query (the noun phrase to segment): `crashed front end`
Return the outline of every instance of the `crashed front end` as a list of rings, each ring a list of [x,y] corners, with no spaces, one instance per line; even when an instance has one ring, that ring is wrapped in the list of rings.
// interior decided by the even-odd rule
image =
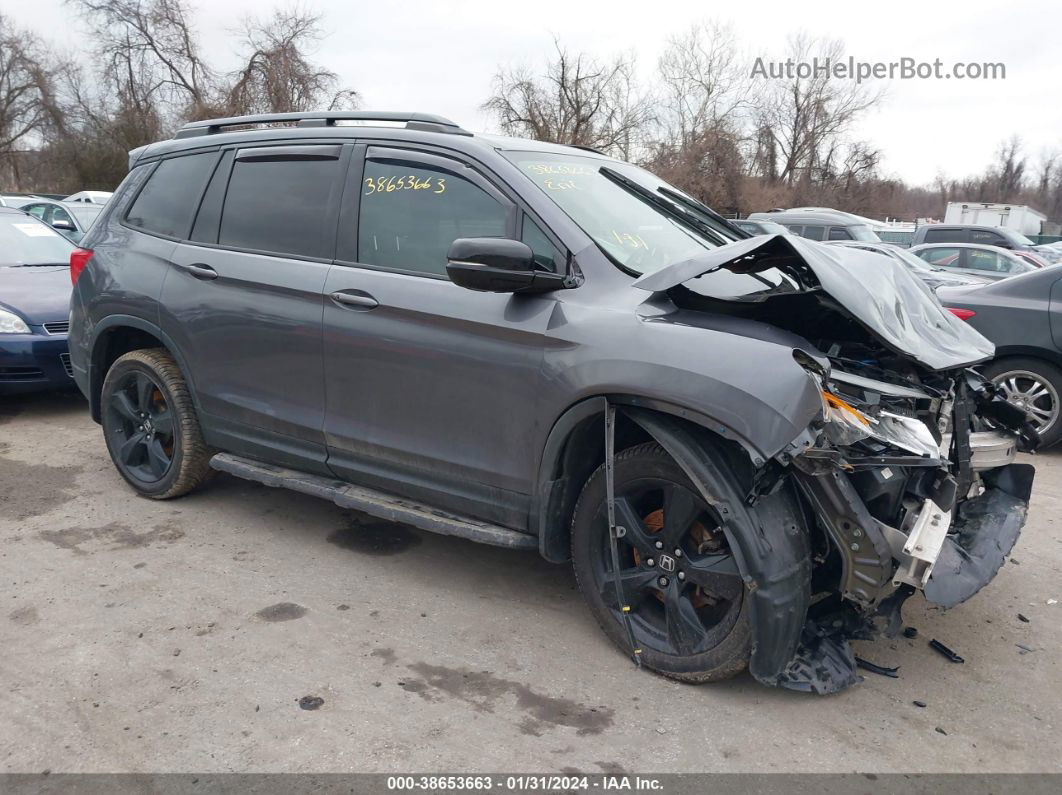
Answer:
[[[1027,417],[970,367],[993,356],[992,344],[942,309],[929,290],[888,258],[779,235],[744,240],[639,280],[639,288],[665,291],[679,307],[768,324],[800,337],[792,352],[822,396],[821,412],[802,433],[768,462],[757,477],[759,494],[789,482],[801,496],[812,541],[811,585],[803,631],[783,664],[751,665],[752,674],[765,683],[803,691],[830,694],[859,681],[849,640],[896,635],[902,628],[901,607],[918,590],[932,603],[948,609],[970,598],[993,579],[1016,541],[1026,518],[1034,474],[1033,466],[1014,462],[1018,451],[1033,451],[1040,441]]]
[[[832,367],[821,377],[823,400],[823,419],[810,428],[801,445],[782,455],[821,532],[812,579],[813,600],[798,651],[787,668],[778,675],[777,684],[799,690],[834,692],[858,680],[848,640],[895,635],[902,627],[900,612],[903,602],[918,590],[932,603],[948,609],[973,596],[993,579],[1016,541],[1026,518],[1034,473],[1033,466],[1014,462],[1017,452],[1035,447],[1035,434],[985,379],[968,370],[926,377],[919,388],[881,381]]]

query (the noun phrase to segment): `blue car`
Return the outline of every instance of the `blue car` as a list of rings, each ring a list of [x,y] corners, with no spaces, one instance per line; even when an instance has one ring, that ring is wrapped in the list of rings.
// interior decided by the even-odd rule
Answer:
[[[12,208],[0,208],[0,396],[35,391],[73,388],[74,384],[70,367],[67,338],[71,284],[69,273],[69,256],[74,247],[67,239],[39,220]]]

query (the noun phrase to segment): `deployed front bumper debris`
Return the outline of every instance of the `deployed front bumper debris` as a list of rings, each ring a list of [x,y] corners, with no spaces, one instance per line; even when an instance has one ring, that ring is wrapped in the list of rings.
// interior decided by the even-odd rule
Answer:
[[[984,477],[986,488],[984,493],[961,504],[953,533],[946,538],[923,590],[928,601],[946,608],[958,605],[975,594],[995,577],[1015,543],[1026,520],[1034,472],[1034,467],[1026,464],[1012,464],[987,472]]]
[[[791,457],[791,473],[831,548],[819,553],[819,582],[797,650],[775,683],[788,689],[821,694],[833,693],[861,680],[849,640],[897,635],[903,625],[900,613],[904,601],[920,589],[929,602],[948,608],[965,601],[992,580],[1017,540],[1027,515],[1034,473],[1032,465],[1013,463],[1019,447],[1036,444],[1023,425],[1010,429],[997,426],[974,433],[969,430],[976,406],[991,398],[969,387],[965,375],[957,377],[950,408],[952,433],[937,436],[932,450],[921,432],[908,439],[897,437],[894,430],[868,426],[866,433],[822,434],[816,444]],[[918,401],[909,407],[911,416],[918,416]],[[849,411],[853,407],[839,398],[834,402]],[[863,382],[859,388],[873,391],[873,382]],[[923,455],[910,455],[919,446],[924,447]],[[870,413],[874,406],[859,405]]]

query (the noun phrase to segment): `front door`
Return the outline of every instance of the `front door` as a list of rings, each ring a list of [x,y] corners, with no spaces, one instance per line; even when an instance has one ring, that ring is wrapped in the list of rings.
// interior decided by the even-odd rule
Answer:
[[[354,168],[339,231],[340,262],[330,272],[325,287],[324,346],[327,411],[325,421],[330,466],[340,477],[517,529],[525,528],[537,456],[531,442],[543,434],[536,424],[536,406],[541,389],[544,334],[556,301],[551,297],[472,292],[450,282],[445,273],[446,253],[453,240],[463,237],[519,237],[537,240],[536,258],[543,263],[553,260],[546,234],[471,166],[453,158],[410,150],[368,148],[363,169]]]

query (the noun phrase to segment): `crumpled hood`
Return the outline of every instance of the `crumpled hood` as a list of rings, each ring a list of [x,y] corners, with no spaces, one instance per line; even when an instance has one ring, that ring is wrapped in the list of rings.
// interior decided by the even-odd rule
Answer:
[[[31,325],[66,320],[69,314],[69,306],[72,289],[68,266],[22,266],[18,267],[0,267],[0,307],[20,315]]]
[[[775,288],[729,294],[712,292],[714,298],[738,301],[759,301],[788,292],[810,292],[820,288],[890,349],[908,356],[932,370],[943,370],[971,365],[993,357],[995,345],[942,307],[930,289],[898,262],[875,253],[847,247],[828,246],[796,236],[776,234],[741,240],[638,278],[632,286],[651,292],[662,292],[697,277],[725,271],[735,274],[748,274],[758,279],[769,271],[784,274]]]

